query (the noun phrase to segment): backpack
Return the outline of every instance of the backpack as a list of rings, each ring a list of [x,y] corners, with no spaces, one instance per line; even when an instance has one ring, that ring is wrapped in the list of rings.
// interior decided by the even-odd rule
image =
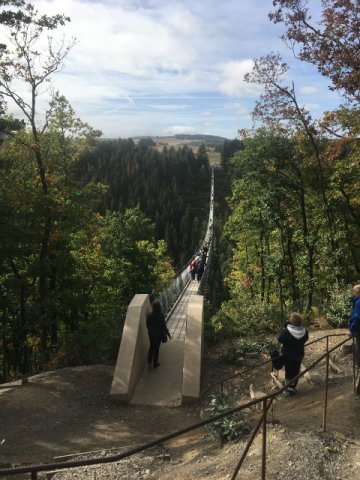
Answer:
[[[280,354],[277,348],[272,348],[269,353],[270,357],[271,357],[272,365],[273,369],[279,370],[283,368],[284,364],[284,362],[283,358]]]

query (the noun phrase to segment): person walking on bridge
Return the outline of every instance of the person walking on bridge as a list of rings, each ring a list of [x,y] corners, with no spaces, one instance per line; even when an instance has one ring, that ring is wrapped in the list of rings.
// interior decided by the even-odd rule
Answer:
[[[147,314],[146,322],[150,344],[148,355],[148,365],[150,368],[152,364],[154,368],[160,367],[160,363],[158,363],[159,351],[161,342],[167,340],[167,338],[171,339],[171,336],[165,322],[165,316],[162,310],[162,306],[160,301],[157,300],[152,303],[151,307],[151,311]]]
[[[197,266],[197,262],[195,258],[196,257],[193,257],[189,265],[190,273],[192,281],[193,280],[195,280]]]
[[[205,266],[204,262],[205,261],[201,258],[198,263],[196,273],[198,283],[199,282],[201,281],[204,271]]]

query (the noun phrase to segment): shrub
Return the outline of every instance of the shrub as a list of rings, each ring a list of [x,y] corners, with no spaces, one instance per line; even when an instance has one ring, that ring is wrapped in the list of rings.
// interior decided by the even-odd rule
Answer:
[[[216,332],[219,337],[229,337],[237,335],[248,336],[252,336],[261,334],[272,333],[278,330],[282,324],[281,313],[278,305],[268,304],[262,302],[258,299],[254,299],[244,296],[245,297],[233,299],[223,303],[221,309],[212,318],[212,323]]]
[[[222,418],[211,423],[206,426],[209,438],[214,441],[219,440],[222,444],[228,441],[235,440],[241,434],[241,430],[239,427],[239,423],[242,419],[242,415],[240,412]],[[209,414],[210,418],[235,407],[236,406],[235,397],[235,392],[232,392],[224,398],[219,394],[213,394],[210,398],[209,406],[204,410]]]
[[[224,360],[228,363],[238,363],[239,359],[249,353],[268,353],[271,349],[277,345],[276,341],[265,338],[261,337],[262,338],[256,337],[258,338],[243,338],[236,340],[228,350],[224,356]]]
[[[334,328],[342,328],[347,326],[351,310],[351,299],[352,295],[351,290],[351,286],[347,285],[342,287],[336,286],[329,292],[329,296],[324,306],[324,310],[327,321],[330,326]]]
[[[204,305],[204,340],[207,345],[213,345],[215,344],[217,339],[216,337],[216,333],[213,325],[211,321],[211,316],[213,312],[213,310],[209,302],[205,300]]]
[[[70,366],[101,363],[116,360],[119,347],[120,334],[122,327],[121,320],[112,319],[114,320],[99,320],[95,322],[79,322],[77,326],[73,331],[64,333],[63,345],[61,346],[62,354],[63,366]]]

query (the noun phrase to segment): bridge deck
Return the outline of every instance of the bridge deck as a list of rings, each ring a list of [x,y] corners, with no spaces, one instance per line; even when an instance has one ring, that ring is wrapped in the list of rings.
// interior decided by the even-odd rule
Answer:
[[[182,376],[183,366],[187,311],[189,300],[189,296],[197,293],[198,287],[197,281],[191,281],[184,292],[173,311],[167,320],[167,325],[173,340],[161,345],[159,359],[160,367],[156,369],[145,367],[142,375],[131,401],[132,404],[171,406],[181,405]]]

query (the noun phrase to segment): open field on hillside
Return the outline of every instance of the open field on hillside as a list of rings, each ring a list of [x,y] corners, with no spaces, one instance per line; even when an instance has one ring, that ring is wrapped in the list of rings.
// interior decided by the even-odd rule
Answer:
[[[206,148],[209,159],[210,165],[219,165],[221,161],[221,156],[219,152],[216,152],[213,146],[208,145],[208,141],[201,139],[184,138],[179,138],[172,136],[167,137],[150,137],[156,144],[156,148],[160,151],[162,151],[164,147],[168,147],[179,148],[185,145],[192,149],[195,154],[199,148],[204,142]],[[133,139],[136,144],[140,140],[140,136]]]
[[[221,158],[219,152],[216,152],[214,147],[207,146],[206,143],[201,140],[185,139],[180,139],[173,137],[159,137],[161,138],[154,137],[153,139],[156,143],[157,149],[162,150],[165,146],[170,147],[179,148],[185,145],[192,149],[196,153],[201,144],[204,143],[206,147],[210,165],[220,164]]]

